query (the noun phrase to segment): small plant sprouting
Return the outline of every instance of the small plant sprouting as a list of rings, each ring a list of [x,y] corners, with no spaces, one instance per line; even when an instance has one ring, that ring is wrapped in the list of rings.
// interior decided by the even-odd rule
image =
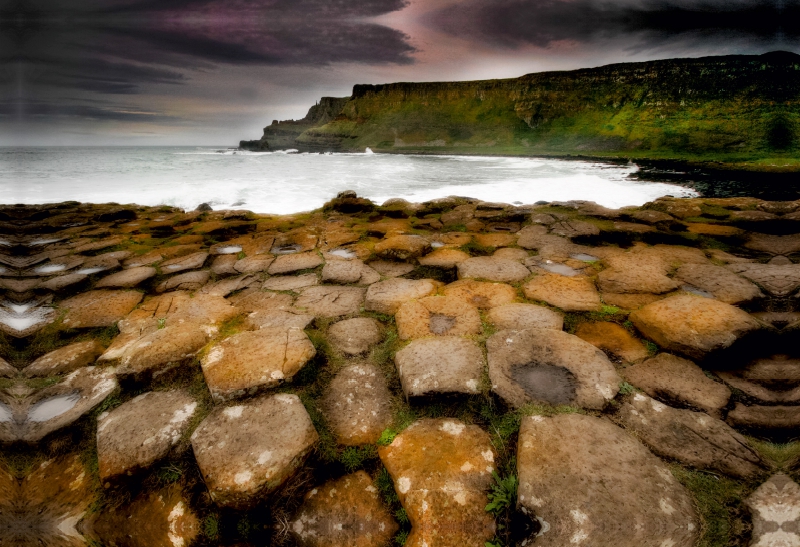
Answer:
[[[203,526],[203,532],[206,537],[210,539],[216,539],[219,535],[219,520],[217,514],[210,514],[204,519]]]
[[[158,329],[162,329],[166,327],[165,326],[166,318],[159,318],[157,321],[157,325]]]
[[[407,524],[410,522],[407,514],[404,508],[400,508],[395,512],[394,516],[398,523],[402,526]]]
[[[241,251],[236,254],[238,260],[244,259],[246,257],[246,253],[243,251]]]
[[[627,395],[632,393],[635,391],[635,387],[630,384],[626,382],[621,382],[619,386],[619,393],[623,395]]]
[[[492,474],[495,482],[488,497],[490,503],[485,507],[485,511],[492,514],[496,517],[502,514],[510,508],[516,503],[518,480],[516,476],[510,475],[505,478],[501,478],[494,470]]]
[[[650,341],[646,340],[643,341],[643,342],[650,356],[653,356],[657,354],[659,350],[659,347],[654,343]]]
[[[610,305],[603,305],[601,311],[602,315],[613,315],[617,314],[620,310],[618,307]]]
[[[394,538],[395,543],[399,545],[405,545],[406,542],[409,534],[408,530],[400,530],[402,531],[398,532]]]
[[[377,444],[381,446],[387,446],[391,444],[394,440],[397,434],[393,429],[387,428],[382,432]]]

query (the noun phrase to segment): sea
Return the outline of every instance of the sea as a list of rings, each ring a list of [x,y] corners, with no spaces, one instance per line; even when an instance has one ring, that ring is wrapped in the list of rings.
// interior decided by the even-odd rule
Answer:
[[[693,185],[693,177],[664,172],[663,180],[650,170],[645,178],[636,164],[556,159],[447,155],[413,155],[366,153],[299,153],[293,150],[257,153],[219,147],[30,147],[22,148],[0,148],[0,204],[44,204],[68,201],[175,206],[191,211],[204,202],[214,209],[246,209],[257,213],[288,214],[317,209],[342,190],[351,190],[380,204],[391,197],[417,202],[453,195],[514,204],[576,200],[593,201],[610,208],[643,204],[662,196],[688,197],[701,195]]]

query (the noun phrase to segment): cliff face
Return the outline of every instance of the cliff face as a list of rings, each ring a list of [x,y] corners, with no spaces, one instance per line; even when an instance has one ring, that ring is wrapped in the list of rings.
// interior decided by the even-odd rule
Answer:
[[[777,52],[758,56],[728,56],[618,64],[592,69],[531,74],[514,79],[443,83],[403,83],[355,86],[350,100],[343,100],[339,114],[329,121],[313,123],[294,138],[295,148],[352,151],[370,147],[376,151],[516,154],[590,155],[616,157],[715,160],[751,163],[776,161],[794,165],[800,152],[800,55]],[[280,122],[264,130],[279,131],[287,122]],[[341,103],[335,103],[326,112],[333,113]]]
[[[345,104],[351,98],[322,97],[319,103],[311,107],[304,119],[283,121],[273,120],[271,125],[264,128],[264,133],[260,140],[240,141],[240,147],[247,150],[259,151],[288,149],[300,147],[304,149],[315,147],[311,145],[298,145],[296,139],[305,131],[311,128],[324,125],[334,120]]]

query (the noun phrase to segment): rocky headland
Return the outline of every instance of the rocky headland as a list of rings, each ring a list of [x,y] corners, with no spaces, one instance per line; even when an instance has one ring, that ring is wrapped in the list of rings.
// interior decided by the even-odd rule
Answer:
[[[642,206],[611,210],[589,202],[541,203],[515,206],[454,196],[416,204],[396,198],[380,205],[346,191],[315,212],[283,216],[227,211],[68,203],[0,208],[0,545],[138,546],[249,545],[462,547],[509,546],[771,546],[800,544],[800,345],[800,201],[662,198]]]
[[[774,52],[758,56],[727,56],[626,63],[572,71],[535,73],[512,79],[460,82],[395,83],[380,85],[355,85],[350,98],[324,98],[300,121],[273,122],[258,140],[240,142],[242,148],[257,151],[291,149],[303,151],[364,151],[367,147],[380,152],[559,156],[572,156],[660,161],[669,160],[740,170],[797,172],[800,149],[800,56],[786,52]]]

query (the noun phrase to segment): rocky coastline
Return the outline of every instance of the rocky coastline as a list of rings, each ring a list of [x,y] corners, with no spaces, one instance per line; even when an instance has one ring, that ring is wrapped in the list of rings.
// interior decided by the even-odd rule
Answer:
[[[379,205],[345,191],[314,212],[281,216],[241,211],[69,203],[0,207],[0,545],[141,546],[472,546],[553,545],[677,546],[792,545],[800,540],[800,370],[800,200],[779,202],[750,198],[662,198],[642,206],[613,210],[582,201],[513,205],[453,196],[418,204],[395,198]]]

